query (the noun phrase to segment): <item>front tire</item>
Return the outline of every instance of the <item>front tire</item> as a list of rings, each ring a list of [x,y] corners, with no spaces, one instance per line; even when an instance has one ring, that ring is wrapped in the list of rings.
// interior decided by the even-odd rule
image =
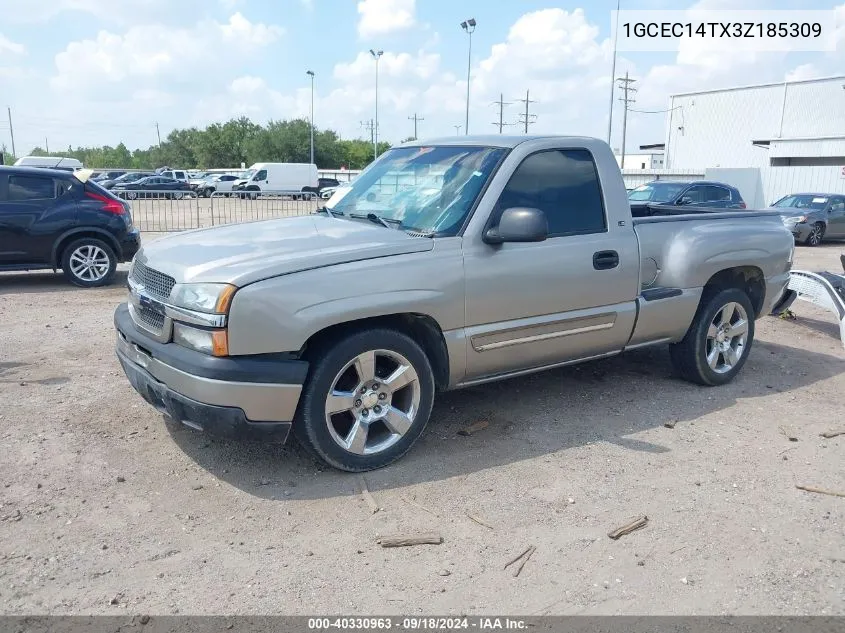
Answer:
[[[349,472],[362,472],[386,466],[405,454],[422,433],[430,417],[435,388],[431,365],[424,351],[414,340],[399,332],[387,329],[367,329],[318,347],[312,353],[313,365],[302,395],[293,431],[298,440],[311,452],[331,466]]]
[[[824,223],[818,222],[812,226],[810,233],[804,242],[805,245],[812,247],[820,245],[822,241],[825,231]]]
[[[111,247],[101,240],[93,238],[82,238],[72,242],[64,249],[61,260],[63,273],[70,282],[77,286],[90,288],[103,286],[111,283],[115,274],[117,263],[117,259]]]
[[[740,289],[731,288],[712,291],[706,290],[692,323],[684,338],[680,342],[670,346],[670,356],[675,369],[685,380],[707,386],[714,386],[728,383],[738,374],[750,353],[755,331],[754,310],[748,295]]]

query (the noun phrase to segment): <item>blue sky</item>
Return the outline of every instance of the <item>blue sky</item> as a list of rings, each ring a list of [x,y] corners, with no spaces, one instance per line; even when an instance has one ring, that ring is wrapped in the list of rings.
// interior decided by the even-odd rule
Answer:
[[[0,106],[11,106],[18,154],[49,141],[51,148],[124,142],[131,148],[148,146],[156,141],[155,122],[159,123],[163,138],[172,128],[203,124],[244,114],[257,121],[310,115],[309,68],[316,72],[315,124],[337,130],[344,138],[364,135],[360,122],[373,116],[375,101],[375,65],[367,52],[370,47],[386,51],[380,63],[380,137],[395,142],[413,133],[413,113],[421,115],[420,137],[455,134],[455,125],[464,125],[468,39],[458,23],[472,16],[479,22],[473,37],[470,132],[491,134],[497,111],[490,103],[501,94],[512,103],[530,89],[537,118],[531,132],[606,136],[611,48],[610,12],[616,1],[560,3],[535,0],[275,0],[38,0],[0,0]],[[631,73],[640,89],[635,109],[665,110],[670,93],[838,74],[845,66],[845,4],[830,1],[770,2],[755,0],[742,8],[779,9],[838,9],[841,44],[835,52],[738,54],[729,50],[685,50],[663,53],[620,53],[616,74]],[[630,113],[628,146],[663,141],[666,117],[662,114]],[[736,2],[705,0],[694,4],[646,0],[622,3],[629,9],[735,8]],[[0,116],[0,144],[10,145],[8,123]],[[518,104],[506,107],[505,122],[517,121]],[[620,146],[621,124],[615,122],[614,146]]]

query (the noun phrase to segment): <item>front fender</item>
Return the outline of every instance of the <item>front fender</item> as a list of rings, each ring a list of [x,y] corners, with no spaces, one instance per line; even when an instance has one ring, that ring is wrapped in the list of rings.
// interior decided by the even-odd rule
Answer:
[[[430,251],[377,258],[298,272],[253,283],[237,291],[233,300],[229,318],[229,352],[234,355],[297,351],[315,334],[329,327],[358,320],[394,314],[422,314],[434,319],[444,333],[464,327],[464,286],[463,263],[458,238],[447,238],[458,243],[457,248],[441,245]]]

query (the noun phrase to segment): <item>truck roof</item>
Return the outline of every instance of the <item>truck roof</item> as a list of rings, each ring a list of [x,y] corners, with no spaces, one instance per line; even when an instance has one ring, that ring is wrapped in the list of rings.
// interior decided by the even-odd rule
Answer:
[[[513,148],[525,142],[537,140],[562,139],[571,142],[575,141],[579,143],[587,142],[592,143],[598,142],[597,138],[578,136],[554,135],[491,135],[476,135],[443,137],[431,139],[420,139],[408,142],[402,145],[406,147],[415,146],[441,145],[460,146],[484,146],[508,148]]]

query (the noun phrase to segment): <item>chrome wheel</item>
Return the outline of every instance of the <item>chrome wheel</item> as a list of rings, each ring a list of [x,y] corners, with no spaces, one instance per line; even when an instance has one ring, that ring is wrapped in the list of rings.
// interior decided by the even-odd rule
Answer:
[[[176,200],[178,200],[182,199],[183,195],[183,193],[179,192],[173,194],[173,198]]]
[[[807,243],[812,246],[816,246],[820,244],[822,240],[823,232],[823,226],[820,224],[814,224],[810,234],[807,239]]]
[[[109,271],[110,267],[110,262],[109,257],[105,251],[98,246],[90,244],[86,244],[79,247],[72,252],[69,259],[69,262],[72,274],[79,279],[88,282],[96,282],[105,278]]]
[[[125,194],[128,199],[132,199],[133,200],[137,198],[137,193],[130,191]]]
[[[343,449],[356,455],[370,455],[384,451],[398,442],[413,426],[419,409],[421,390],[419,378],[410,361],[397,352],[385,350],[375,350],[362,353],[346,364],[333,380],[325,404],[325,417],[331,437]]]
[[[745,352],[749,326],[748,317],[745,309],[738,303],[732,302],[727,304],[716,313],[708,328],[705,352],[708,366],[717,373],[723,374],[732,370],[742,358]]]

